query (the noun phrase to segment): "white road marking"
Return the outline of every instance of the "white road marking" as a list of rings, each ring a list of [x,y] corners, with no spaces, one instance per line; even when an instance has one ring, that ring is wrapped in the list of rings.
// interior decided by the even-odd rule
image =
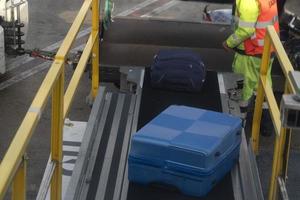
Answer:
[[[147,0],[131,8],[120,13],[115,16],[119,17],[124,17],[129,15],[151,4],[158,1],[159,0]]]
[[[160,14],[162,12],[174,6],[180,2],[176,0],[173,0],[169,2],[165,4],[164,4],[161,6],[141,16],[142,18],[151,17],[154,15]]]
[[[65,125],[64,127],[63,136],[63,141],[69,141],[79,143],[81,144],[82,142],[86,127],[87,122],[73,121],[68,121],[68,123],[72,123],[71,127]],[[75,163],[68,163],[68,161],[73,160],[76,162],[78,156],[74,156],[66,155],[66,151],[70,151],[74,153],[79,153],[79,146],[74,146],[74,149],[71,150],[64,145],[63,148],[63,170],[65,171],[73,172],[75,165]],[[71,179],[71,176],[68,174],[63,174],[62,181],[62,196],[64,200],[64,197]],[[50,199],[50,190],[49,188],[45,199],[48,200]],[[45,188],[39,188],[39,194],[43,189]],[[46,177],[43,177],[43,181],[44,181]],[[49,165],[49,161],[47,165],[48,166]]]
[[[219,86],[220,94],[226,94],[226,91],[224,81],[223,74],[222,73],[218,73],[218,80]]]
[[[30,57],[27,55],[25,56],[23,56],[8,64],[7,67],[7,72],[11,71],[31,61],[35,59],[36,58]],[[59,47],[63,41],[64,40],[60,40],[60,41],[54,43],[50,45],[45,48],[44,48],[41,50],[48,51],[52,51],[58,48],[60,48]],[[76,39],[79,39],[89,34],[91,30],[91,28],[87,28],[79,32]]]
[[[47,51],[51,51],[56,49],[60,46],[63,41],[62,39],[61,41],[59,41],[43,49],[43,50]],[[87,28],[79,32],[76,38],[77,39],[78,39],[87,35],[91,32],[91,28],[89,28],[91,27]]]
[[[1,83],[0,84],[0,91],[23,80],[29,77],[46,69],[49,68],[52,62],[53,61],[46,61],[42,63],[33,67],[30,69],[20,73],[5,81]],[[82,44],[72,49],[71,52],[75,52],[84,48],[85,44]]]
[[[10,86],[31,76],[46,69],[50,66],[50,62],[44,62],[30,69],[20,73],[9,79],[1,83],[0,84],[0,90],[2,90]],[[159,0],[147,0],[135,6],[116,15],[117,16],[119,17],[124,16],[122,17],[127,16],[149,5],[158,1]],[[22,56],[7,65],[7,72],[11,71],[35,59],[31,57],[27,56]],[[149,12],[142,16],[140,17],[149,17],[153,14],[157,14],[177,4],[179,2],[174,0],[173,0]],[[52,51],[56,49],[60,46],[63,41],[64,40],[62,40],[47,46],[48,47],[41,49],[47,51]],[[89,34],[91,30],[91,28],[87,28],[79,32],[76,39],[78,39],[85,36]],[[77,47],[71,50],[71,52],[75,52],[78,50],[82,50],[86,44],[82,44]]]
[[[86,43],[84,43],[70,50],[70,53],[76,53],[78,51],[83,50],[86,45]]]
[[[0,84],[0,90],[2,90],[12,85],[29,77],[35,74],[48,68],[51,62],[47,61],[45,62],[40,64],[32,68],[31,69],[18,74],[11,78],[5,81]]]

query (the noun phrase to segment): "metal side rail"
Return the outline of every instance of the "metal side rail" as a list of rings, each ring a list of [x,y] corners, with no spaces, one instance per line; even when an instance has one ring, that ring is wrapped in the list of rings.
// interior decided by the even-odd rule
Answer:
[[[99,144],[97,132],[99,125],[97,122],[101,119],[101,113],[106,112],[104,109],[106,89],[105,87],[100,87],[97,97],[94,102],[92,110],[87,124],[87,128],[83,139],[78,157],[72,176],[70,183],[65,196],[66,199],[72,199],[76,196],[80,197],[82,192],[83,192],[81,188],[88,184],[87,180],[91,177],[91,164],[95,162],[96,155],[92,154],[93,150],[94,150],[94,146],[97,146],[97,142]]]
[[[242,139],[240,151],[240,156],[239,161],[233,169],[232,168],[231,174],[232,182],[233,186],[234,198],[240,200],[254,200],[252,199],[260,200],[264,199],[257,165],[254,153],[251,144],[247,142],[245,135],[245,130],[242,134]],[[238,78],[236,75],[229,73],[218,73],[218,79],[220,90],[220,94],[223,112],[238,116],[240,115],[240,111],[239,106],[237,102],[229,98],[227,91],[228,89],[236,87],[233,83],[235,83]]]
[[[104,40],[101,44],[100,58],[102,65],[109,66],[148,66],[152,61],[153,56],[161,49],[170,49],[187,48],[199,53],[209,70],[227,72],[231,72],[232,56],[223,50],[221,46],[222,43],[231,32],[230,26],[223,24],[212,24],[178,21],[151,19],[123,17],[115,17],[114,20],[110,27],[105,34]],[[275,59],[272,69],[272,74],[279,79],[282,74],[278,63]]]
[[[143,70],[139,70],[140,77],[135,78],[137,86],[135,93],[125,92],[112,92],[105,88],[101,87],[93,106],[91,115],[88,122],[87,127],[79,154],[71,179],[70,183],[64,199],[119,199],[122,194],[126,196],[128,188],[127,167],[127,158],[130,142],[131,134],[136,131],[137,127],[138,114],[141,95],[141,81],[143,74]],[[130,81],[130,75],[127,75],[127,81]]]
[[[246,139],[244,131],[242,134],[242,141],[241,145],[239,162],[236,165],[232,170],[231,173],[232,182],[233,186],[233,190],[235,199],[242,200],[262,200],[264,199],[263,195],[260,181],[257,167],[255,159],[251,145],[248,145]]]

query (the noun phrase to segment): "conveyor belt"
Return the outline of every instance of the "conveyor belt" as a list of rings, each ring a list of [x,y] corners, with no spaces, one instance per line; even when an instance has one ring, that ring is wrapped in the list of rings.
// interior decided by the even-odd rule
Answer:
[[[152,186],[147,187],[129,183],[127,175],[128,169],[127,159],[130,139],[132,134],[137,131],[137,126],[141,127],[169,105],[174,104],[182,104],[196,107],[205,108],[217,111],[221,111],[221,98],[219,92],[217,76],[216,72],[208,72],[206,80],[200,93],[196,94],[175,92],[159,90],[151,88],[149,81],[149,73],[145,73],[143,92],[138,84],[136,94],[117,92],[108,92],[100,88],[98,97],[94,103],[91,115],[87,127],[80,151],[65,199],[127,200],[194,200],[195,198],[184,196],[172,188]],[[214,199],[225,199],[254,200],[262,200],[261,190],[254,159],[243,135],[239,162],[229,174],[203,199],[207,200]],[[140,72],[141,76],[143,78],[143,71]]]
[[[231,72],[232,70],[233,53],[229,53],[224,50],[221,43],[232,33],[230,26],[227,25],[207,24],[191,22],[185,22],[134,18],[115,18],[105,35],[104,41],[101,46],[101,66],[106,67],[120,67],[124,66],[137,67],[149,67],[152,62],[154,56],[160,49],[166,49],[187,48],[199,53],[208,69],[208,70],[222,72]],[[281,69],[279,64],[276,60],[273,65],[272,75],[281,76]],[[276,79],[274,82],[276,88],[283,88],[279,86],[284,85],[284,84]]]
[[[108,43],[104,42],[102,46],[102,51],[101,56],[102,62],[102,66],[115,67],[125,66],[142,67],[149,67],[152,62],[154,56],[159,50],[164,49],[170,49],[187,48],[199,54],[210,71],[232,71],[231,66],[233,58],[233,54],[226,52],[220,48],[191,48],[187,47],[165,46],[154,45],[134,44],[126,44]]]
[[[217,76],[217,72],[208,71],[206,79],[200,93],[173,92],[173,91],[155,89],[151,87],[150,82],[150,75],[149,70],[146,70],[142,95],[141,107],[139,117],[138,127],[139,129],[160,113],[170,105],[174,104],[179,105],[183,105],[202,108],[222,112],[221,102]]]
[[[180,105],[184,105],[208,109],[221,112],[221,104],[217,76],[217,72],[208,72],[206,80],[200,93],[194,93],[174,92],[170,91],[153,89],[150,85],[150,77],[149,72],[146,72],[142,96],[139,118],[138,127],[141,128],[152,119],[170,105],[175,104]],[[214,199],[222,199],[225,195],[227,200],[234,199],[233,194],[230,173],[204,198],[193,198],[182,195],[173,188],[159,187],[147,187],[134,184],[130,184],[128,194],[127,200],[175,200],[188,200],[205,199],[209,200]]]
[[[143,186],[135,184],[130,184],[127,200],[224,200],[234,200],[233,193],[231,186],[230,175],[229,173],[220,183],[216,185],[213,189],[206,197],[198,198],[191,197],[182,195],[177,191],[173,188],[168,188],[156,186],[148,187]]]
[[[227,71],[231,70],[231,64],[233,55],[223,50],[222,43],[231,32],[229,25],[222,25],[204,24],[188,22],[181,22],[161,20],[150,20],[127,18],[115,18],[115,20],[105,34],[104,42],[102,44],[101,58],[102,66],[140,66],[147,67],[151,62],[154,55],[161,49],[184,48],[189,48],[199,53],[210,70],[219,71]],[[217,55],[218,59],[215,59]]]
[[[181,104],[209,109],[222,112],[217,73],[209,71],[201,92],[197,94],[175,92],[152,89],[150,85],[148,71],[145,75],[143,89],[139,79],[136,94],[100,92],[94,104],[92,115],[97,115],[89,121],[84,143],[81,148],[68,191],[65,199],[127,200],[153,200],[157,199],[166,200],[191,200],[195,198],[186,197],[175,191],[153,187],[145,187],[134,184],[129,184],[127,176],[127,158],[130,138],[132,133],[136,132],[137,127],[141,127],[169,105],[174,104]],[[101,66],[118,67],[147,67],[151,63],[153,55],[161,48],[191,48],[201,53],[205,63],[209,69],[217,68],[224,72],[231,64],[231,57],[218,46],[225,36],[217,36],[218,26],[191,23],[128,19],[116,19],[102,45],[101,57]],[[233,186],[237,199],[251,200],[256,199],[255,183],[250,180],[252,176],[249,162],[247,144],[242,145],[242,152],[239,165],[235,165],[234,182],[228,174],[205,199],[233,199]],[[226,30],[219,26],[219,34]],[[165,32],[167,28],[171,32]]]
[[[84,145],[80,152],[79,156],[81,161],[77,161],[81,164],[80,169],[76,167],[71,182],[74,186],[70,187],[66,199],[74,199],[123,200],[159,199],[164,200],[192,200],[196,198],[184,196],[179,193],[168,188],[161,189],[160,187],[144,187],[134,184],[129,183],[127,177],[127,155],[131,133],[135,132],[137,125],[141,127],[169,105],[174,104],[181,104],[198,107],[211,109],[217,111],[221,111],[221,106],[217,76],[216,72],[208,72],[207,77],[201,92],[196,94],[167,91],[152,89],[149,81],[149,73],[147,72],[145,76],[142,94],[139,92],[136,94],[102,92],[101,103],[95,103],[94,106],[99,106],[93,109],[99,110],[91,123],[89,119],[89,125],[94,127],[87,130],[87,134],[90,139],[85,139],[89,145]],[[225,194],[228,200],[233,199],[232,182],[228,174],[205,199],[219,199]],[[83,148],[90,148],[90,154]],[[136,119],[139,114],[139,120]],[[80,183],[73,183],[72,181]]]
[[[117,44],[140,44],[158,46],[171,46],[180,47],[201,48],[222,49],[222,43],[231,33],[231,27],[228,25],[223,25],[209,24],[190,22],[173,21],[149,19],[135,18],[115,18],[113,23],[105,34],[104,41]]]

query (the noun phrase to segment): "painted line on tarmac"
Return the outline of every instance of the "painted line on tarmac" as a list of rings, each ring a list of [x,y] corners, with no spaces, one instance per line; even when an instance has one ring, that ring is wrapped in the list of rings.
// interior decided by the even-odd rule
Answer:
[[[129,15],[149,5],[153,3],[159,1],[157,0],[147,0],[135,6],[120,13],[115,16],[119,17],[124,17]]]
[[[22,56],[15,59],[11,62],[8,62],[7,65],[7,72],[11,71],[35,59],[35,58],[27,56]],[[127,16],[134,12],[139,10],[159,0],[147,0],[133,7],[118,14],[116,15],[119,16]],[[60,40],[60,41],[54,43],[42,49],[44,51],[52,51],[58,48],[60,48],[59,47],[63,41],[64,40]],[[91,32],[91,28],[89,27],[79,32],[76,39],[79,39],[87,35]]]
[[[159,14],[164,11],[167,10],[172,7],[179,3],[179,1],[175,0],[173,0],[169,2],[164,4],[161,6],[155,9],[150,12],[147,13],[143,15],[140,16],[143,18],[151,17],[158,14]]]
[[[33,75],[48,68],[51,62],[49,61],[47,61],[45,62],[35,66],[29,70],[23,72],[11,78],[6,81],[2,82],[0,85],[0,90],[2,90],[8,87]]]
[[[18,59],[7,65],[7,72],[11,71],[31,61],[35,59],[36,58],[30,57],[27,55],[28,56],[24,56],[19,59]],[[44,51],[52,51],[60,47],[60,46],[63,41],[64,40],[60,40],[60,41],[54,43],[42,49]],[[76,40],[81,38],[89,34],[91,30],[91,28],[86,28],[78,33]]]
[[[0,90],[2,90],[29,77],[46,69],[50,66],[51,62],[46,61],[31,68],[31,69],[24,71],[5,81],[1,83],[0,84]],[[158,2],[158,0],[147,0],[135,6],[116,15],[116,16],[120,17],[122,16],[124,17],[132,14],[150,5]],[[8,64],[7,68],[7,72],[11,71],[35,59],[35,58],[27,56],[23,56]],[[177,4],[179,2],[174,0],[166,3],[163,3],[166,1],[160,1],[160,6],[147,13],[141,16],[146,17],[150,16],[149,17],[153,14],[157,14]],[[63,41],[64,40],[60,40],[60,41],[54,43],[41,50],[48,51],[52,51],[56,49],[60,46]],[[85,36],[89,34],[91,30],[91,28],[87,28],[79,32],[76,39],[78,39]],[[77,47],[71,50],[71,52],[76,52],[77,50],[81,50],[84,48],[84,44],[82,44]]]
[[[30,69],[20,73],[5,81],[1,83],[0,84],[0,91],[19,82],[28,78],[35,74],[40,72],[49,68],[52,62],[53,61],[46,61],[42,63],[35,66]],[[85,45],[86,44],[82,44],[72,49],[70,52],[75,52],[79,50],[83,50],[83,49]]]
[[[0,90],[2,90],[18,82],[30,77],[31,76],[48,68],[50,62],[45,62],[35,66],[28,70],[22,72],[5,81],[1,83],[0,84]],[[11,62],[7,65],[7,72],[11,71],[18,68],[27,63],[37,58],[30,57],[27,55],[18,58]],[[147,6],[153,3],[159,1],[157,0],[147,0],[129,9],[124,11],[118,14],[117,16],[126,16]],[[42,50],[47,51],[52,51],[56,49],[60,46],[63,41],[64,40],[60,40],[42,49]],[[91,28],[89,27],[79,32],[76,39],[82,38],[83,37],[89,34],[91,30]],[[83,44],[71,50],[71,52],[76,52],[76,50],[82,50],[84,46],[84,44]]]
[[[172,0],[161,0],[157,1],[149,5],[134,12],[127,16],[134,17],[140,17],[145,14],[151,12],[156,9],[164,5],[165,4],[170,2]]]
[[[7,64],[7,68],[6,72],[12,71],[13,70],[35,59],[36,58],[34,58],[27,55],[15,59],[11,62]],[[137,5],[118,14],[116,16],[120,17],[121,16],[125,17],[145,7],[158,1],[159,0],[147,0]],[[58,48],[60,48],[59,47],[63,41],[64,40],[60,40],[60,41],[54,43],[41,50],[48,51],[52,51]],[[91,28],[87,28],[79,32],[76,39],[78,39],[85,36],[89,34],[91,30]]]

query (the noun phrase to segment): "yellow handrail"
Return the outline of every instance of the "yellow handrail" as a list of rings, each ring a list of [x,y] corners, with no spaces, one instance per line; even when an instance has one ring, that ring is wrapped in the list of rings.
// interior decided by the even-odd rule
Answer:
[[[267,74],[271,57],[271,51],[273,46],[275,51],[282,69],[284,75],[286,79],[285,93],[295,93],[295,89],[289,76],[288,75],[290,71],[294,71],[292,65],[285,51],[276,31],[272,25],[267,28],[267,33],[265,37],[264,48],[261,65],[260,77],[260,81],[258,85],[257,94],[253,119],[252,130],[252,135],[251,140],[254,152],[258,155],[259,149],[259,135],[262,112],[262,107],[264,99],[267,101],[273,124],[275,129],[276,135],[274,151],[272,169],[272,173],[270,183],[268,200],[274,200],[277,198],[277,194],[278,184],[277,179],[284,174],[283,170],[283,162],[284,148],[283,148],[286,138],[286,133],[287,131],[282,125],[280,117],[280,109],[277,104],[272,88],[270,84],[267,80]]]
[[[51,159],[55,166],[54,172],[51,178],[51,199],[61,199],[62,175],[62,132],[64,119],[68,113],[75,93],[82,75],[92,52],[92,69],[93,67],[91,94],[91,98],[95,99],[99,84],[99,39],[98,35],[99,31],[99,0],[85,0],[76,17],[68,33],[58,51],[53,62],[32,103],[21,124],[0,165],[0,199],[3,199],[8,188],[12,183],[12,199],[26,199],[26,150],[38,123],[41,115],[51,94],[52,96],[51,138]],[[67,89],[64,95],[64,63],[72,45],[84,21],[87,14],[92,6],[92,31],[78,64]]]

